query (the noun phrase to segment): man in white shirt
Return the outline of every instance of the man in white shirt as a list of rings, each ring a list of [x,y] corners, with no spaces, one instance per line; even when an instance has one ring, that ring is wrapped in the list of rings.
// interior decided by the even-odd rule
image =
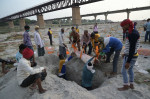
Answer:
[[[64,45],[64,29],[62,28],[60,33],[58,34],[59,36],[59,55],[61,55],[61,54],[66,58],[67,57],[66,52],[66,47],[67,47],[65,43]]]
[[[45,67],[36,68],[36,69],[31,67],[30,59],[33,57],[33,53],[34,53],[31,49],[27,48],[25,48],[22,53],[23,56],[20,60],[18,64],[17,71],[17,78],[18,82],[21,87],[27,87],[32,84],[32,88],[36,87],[37,84],[38,86],[40,94],[41,93],[43,93],[47,90],[43,89],[43,88],[41,84],[41,81],[44,80],[47,75],[46,71],[47,70],[43,68]]]
[[[39,31],[39,26],[35,26],[34,40],[36,45],[38,49],[38,56],[44,56],[45,52],[44,47],[44,41],[42,40],[42,36]]]

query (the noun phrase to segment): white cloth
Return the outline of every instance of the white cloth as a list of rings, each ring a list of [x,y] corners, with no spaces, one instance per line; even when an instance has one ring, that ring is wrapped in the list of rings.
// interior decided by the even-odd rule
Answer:
[[[31,65],[30,61],[24,58],[21,58],[18,64],[17,71],[17,78],[19,85],[21,85],[23,81],[24,80],[30,75],[31,75],[42,72],[42,71],[44,68],[45,67],[36,68],[32,68]]]
[[[36,31],[34,33],[34,40],[37,47],[37,49],[39,44],[41,49],[43,46],[44,48],[44,42],[41,38],[39,33]]]
[[[59,36],[59,46],[65,47],[63,43],[64,43],[64,33],[63,35],[60,31],[58,34]]]
[[[105,39],[104,37],[104,44],[105,46],[109,43],[110,39],[110,37],[106,37]]]
[[[90,73],[95,73],[95,69],[94,71],[93,66],[94,65],[90,66],[87,65],[87,69],[90,71],[92,72]]]

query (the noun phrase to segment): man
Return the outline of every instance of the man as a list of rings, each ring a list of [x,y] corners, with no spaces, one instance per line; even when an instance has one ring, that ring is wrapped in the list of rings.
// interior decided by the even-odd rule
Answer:
[[[65,43],[64,45],[64,29],[62,28],[60,33],[58,34],[59,36],[59,55],[61,55],[61,54],[66,58],[67,57],[66,53],[66,49],[67,47]]]
[[[19,63],[19,60],[23,57],[22,54],[23,51],[27,46],[23,44],[22,43],[19,47],[19,51],[17,52],[16,57],[17,63]]]
[[[69,38],[70,36],[70,34],[74,31],[75,31],[74,27],[71,27],[71,31],[69,33]],[[73,40],[73,37],[71,37],[72,41]],[[69,41],[69,45],[71,42],[71,41]]]
[[[144,24],[144,28],[146,29],[145,39],[145,43],[147,40],[149,40],[150,43],[150,18],[146,20],[148,21],[146,22],[148,23]],[[148,39],[148,38],[149,38],[149,39]]]
[[[100,37],[99,40],[100,44],[103,44],[103,46],[102,50],[103,48],[102,52],[106,53],[107,56],[106,61],[106,62],[110,62],[110,58],[113,53],[115,52],[115,54],[113,60],[113,71],[110,73],[113,75],[117,74],[117,68],[118,60],[120,55],[121,49],[122,51],[122,46],[123,46],[120,40],[114,37],[109,37],[103,38],[105,37]]]
[[[38,50],[38,56],[44,56],[45,52],[44,47],[44,41],[42,40],[42,36],[39,30],[39,26],[35,26],[34,39],[36,45]]]
[[[98,44],[98,39],[100,36],[96,30],[95,32],[91,33],[91,40],[94,51],[95,49]]]
[[[96,32],[98,32],[98,27],[96,22],[93,28],[93,31]]]
[[[90,33],[89,35],[88,30],[84,30],[84,34],[82,35],[81,42],[82,48],[83,46],[86,54],[86,49],[88,45],[89,47],[88,55],[90,55],[92,51],[92,45],[90,39]]]
[[[77,44],[79,52],[80,50],[80,38],[79,33],[78,33],[74,31],[73,30],[69,37],[70,40],[72,44]],[[73,37],[73,40],[70,38]]]
[[[125,33],[128,29],[128,32],[125,45],[124,54],[122,55],[124,58],[123,60],[122,71],[121,71],[122,73],[124,86],[120,88],[117,89],[120,91],[128,90],[129,88],[134,89],[134,85],[133,84],[134,80],[134,76],[133,67],[135,64],[136,60],[138,56],[137,49],[139,44],[139,40],[140,36],[138,31],[136,29],[132,29],[134,28],[133,23],[131,20],[127,19],[123,21],[122,20],[121,24],[120,24],[123,29],[124,31],[125,29]],[[129,73],[129,81],[128,80],[128,76],[127,73]],[[128,85],[128,82],[131,82],[130,83],[130,85]]]
[[[75,32],[79,33],[79,30],[78,25],[76,25]]]
[[[83,87],[87,89],[88,90],[92,90],[92,81],[95,71],[93,68],[93,65],[91,61],[93,60],[95,56],[93,57],[86,62],[83,68],[82,79],[82,85],[81,83],[82,87]]]
[[[59,60],[60,58],[59,64],[59,68],[58,77],[66,79],[65,75],[66,77],[66,63],[72,59],[72,58],[76,56],[76,55],[73,51],[70,56],[65,60],[66,59],[62,56],[64,55],[59,55]]]
[[[36,86],[37,84],[38,86],[40,94],[41,93],[43,93],[47,90],[43,89],[43,88],[41,84],[41,81],[44,80],[47,74],[46,72],[46,68],[45,70],[44,67],[37,68],[35,69],[31,67],[30,59],[33,57],[34,52],[30,49],[28,47],[24,49],[22,53],[23,57],[23,58],[20,59],[17,69],[17,78],[18,82],[21,87],[27,87],[32,84],[32,87],[29,88],[35,88]]]
[[[25,31],[23,35],[23,43],[29,48],[34,51],[33,48],[32,44],[29,33],[30,28],[27,24],[26,26],[24,26]],[[33,54],[33,62],[35,62],[35,58]]]
[[[50,41],[50,45],[52,46],[53,45],[52,42],[52,32],[50,27],[49,30],[47,34],[48,34]]]
[[[23,56],[22,55],[23,50],[27,47],[27,46],[23,44],[20,44],[19,49],[19,50],[16,55],[16,60],[18,64],[20,60]],[[36,62],[32,63],[34,62],[31,62],[31,67],[34,67],[38,64]]]

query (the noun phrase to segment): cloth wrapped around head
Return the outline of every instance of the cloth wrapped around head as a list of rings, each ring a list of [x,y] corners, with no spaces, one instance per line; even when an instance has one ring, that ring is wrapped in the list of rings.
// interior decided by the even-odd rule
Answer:
[[[122,27],[123,27],[128,24],[129,24],[129,30],[128,28],[129,33],[132,33],[133,27],[134,29],[134,25],[133,22],[129,19],[125,19],[127,20],[122,21],[120,25]],[[127,30],[122,31],[125,33],[126,31]]]
[[[29,48],[28,47],[24,49],[22,53],[23,57],[27,59],[29,59],[33,56],[34,52]]]

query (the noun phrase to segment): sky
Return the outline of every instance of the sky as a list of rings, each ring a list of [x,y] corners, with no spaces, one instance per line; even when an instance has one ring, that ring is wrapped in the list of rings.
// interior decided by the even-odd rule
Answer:
[[[101,1],[84,5],[80,6],[80,13],[81,15],[86,14],[96,13],[108,11],[119,10],[129,8],[134,8],[139,7],[150,6],[150,0],[103,0],[105,1]],[[31,8],[34,6],[39,5],[45,2],[51,1],[53,0],[0,0],[0,18],[4,17],[8,15],[10,15],[17,12],[22,11],[26,9]],[[45,20],[48,19],[58,18],[70,16],[72,15],[72,10],[71,8],[67,8],[67,9],[60,10],[52,12],[50,12],[43,14]],[[150,10],[142,10],[140,11],[131,12],[130,15],[130,19],[133,20],[141,20],[145,19],[150,18]],[[109,19],[107,20],[117,21],[121,21],[127,18],[127,14],[125,13],[119,13],[115,14],[109,14],[107,18]],[[104,15],[99,15],[98,14],[97,19],[103,20],[105,19]],[[26,18],[37,20],[36,16],[30,16],[32,17],[28,17]],[[94,19],[94,16],[90,16],[92,17],[83,17],[83,19]]]

